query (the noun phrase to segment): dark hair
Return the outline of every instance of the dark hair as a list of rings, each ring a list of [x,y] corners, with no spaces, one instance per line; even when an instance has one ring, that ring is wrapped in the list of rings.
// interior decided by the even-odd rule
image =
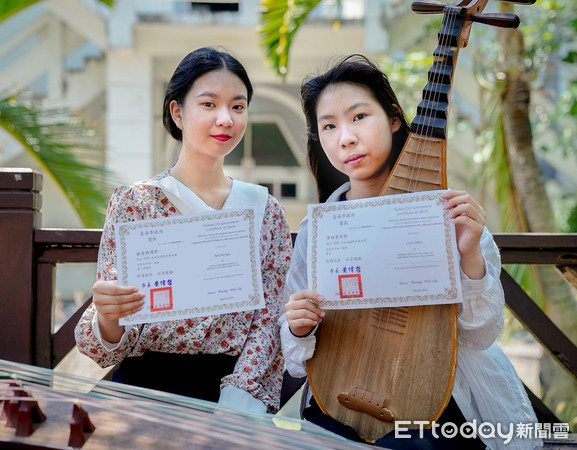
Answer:
[[[253,94],[253,88],[247,73],[245,69],[239,61],[229,53],[209,47],[204,47],[193,51],[183,58],[177,67],[168,84],[164,100],[163,113],[163,124],[166,130],[178,141],[182,141],[182,131],[177,127],[172,118],[170,111],[170,104],[174,99],[181,107],[184,99],[194,82],[202,75],[213,70],[226,69],[238,76],[246,86],[247,90],[247,99],[249,104]]]
[[[323,91],[332,84],[347,82],[365,86],[382,107],[389,117],[397,117],[401,120],[402,124],[399,130],[393,134],[391,153],[387,163],[390,167],[394,165],[400,154],[410,131],[410,127],[404,114],[385,74],[382,73],[376,63],[359,54],[354,54],[342,58],[327,71],[323,74],[306,78],[301,87],[301,95],[302,107],[306,118],[307,130],[307,152],[309,168],[316,179],[319,202],[324,202],[334,190],[347,181],[348,177],[332,166],[322,148],[319,139],[316,111],[318,100]]]

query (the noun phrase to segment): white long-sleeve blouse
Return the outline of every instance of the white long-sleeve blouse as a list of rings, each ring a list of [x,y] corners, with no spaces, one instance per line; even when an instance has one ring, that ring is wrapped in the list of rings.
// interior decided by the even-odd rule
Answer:
[[[530,449],[541,445],[541,439],[517,437],[517,424],[534,424],[537,420],[524,388],[511,363],[495,342],[503,326],[504,318],[504,293],[499,279],[501,267],[499,251],[490,233],[486,229],[481,238],[481,246],[485,260],[486,276],[480,280],[471,280],[461,270],[461,278],[464,300],[458,307],[459,353],[453,396],[468,422],[501,424],[503,430],[512,434],[511,442],[505,444],[506,438],[493,437],[481,438],[490,449]],[[290,331],[285,314],[280,317],[282,347],[288,371],[294,377],[306,377],[306,361],[312,357],[315,351],[316,339],[314,333],[304,338],[295,337]],[[285,302],[292,293],[308,288],[307,269],[307,217],[302,222],[295,244],[290,268],[287,276]],[[345,183],[330,196],[327,202],[339,201],[341,195],[350,189],[350,183]],[[307,405],[311,395],[308,385],[305,389],[306,400],[302,407]]]

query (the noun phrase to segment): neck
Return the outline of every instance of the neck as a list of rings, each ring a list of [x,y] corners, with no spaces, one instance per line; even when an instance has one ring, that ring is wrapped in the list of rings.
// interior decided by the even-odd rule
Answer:
[[[193,162],[186,152],[181,152],[178,161],[170,171],[170,174],[191,190],[208,205],[215,209],[221,209],[228,196],[232,184],[232,180],[224,174],[223,168],[224,158],[214,159],[202,158],[204,157],[196,155]]]
[[[223,183],[227,178],[223,171],[223,160],[215,160],[207,161],[201,157],[195,157],[194,162],[182,152],[178,160],[170,172],[176,178],[191,189],[198,188],[204,188],[209,189],[213,187],[217,187]]]
[[[377,176],[366,180],[356,180],[352,179],[350,180],[351,188],[346,194],[347,200],[363,199],[364,198],[377,197],[380,193],[388,178],[390,171],[387,169]]]

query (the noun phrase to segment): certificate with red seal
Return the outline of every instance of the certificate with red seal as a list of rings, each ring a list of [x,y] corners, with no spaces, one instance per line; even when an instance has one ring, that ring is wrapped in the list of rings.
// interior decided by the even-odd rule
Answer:
[[[123,285],[136,286],[146,294],[144,309],[119,321],[123,325],[172,320],[258,309],[265,307],[262,287],[259,246],[260,238],[256,221],[256,208],[243,208],[122,223],[115,224],[118,282]]]
[[[444,191],[440,190],[320,204],[308,205],[308,271],[309,287],[324,296],[323,309],[345,309],[408,306],[462,302],[459,261],[454,226],[443,206],[445,201],[441,196]]]

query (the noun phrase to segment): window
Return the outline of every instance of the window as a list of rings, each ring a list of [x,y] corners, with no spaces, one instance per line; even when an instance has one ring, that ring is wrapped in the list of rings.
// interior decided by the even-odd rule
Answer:
[[[296,198],[296,184],[292,183],[282,183],[281,186],[281,197],[286,198]]]
[[[190,3],[192,11],[198,10],[205,11],[216,12],[239,12],[239,1],[223,2],[200,2],[194,1]]]

